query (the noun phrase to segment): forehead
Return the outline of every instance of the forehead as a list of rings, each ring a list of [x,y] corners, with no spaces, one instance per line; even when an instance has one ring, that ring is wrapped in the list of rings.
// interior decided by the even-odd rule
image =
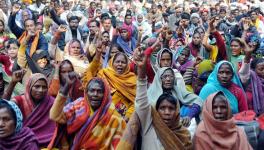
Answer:
[[[30,25],[34,24],[34,21],[32,20],[26,20],[25,25]]]
[[[99,83],[95,81],[91,81],[88,86],[88,90],[103,90],[103,88]]]
[[[168,70],[165,70],[163,74],[160,76],[169,75],[174,75],[174,72],[170,69],[166,69]]]
[[[222,64],[219,68],[219,70],[228,70],[232,71],[232,69],[230,65],[228,64],[224,64],[226,63]]]
[[[46,81],[43,79],[39,79],[39,80],[35,82],[34,86],[39,85],[47,85]]]
[[[114,61],[116,61],[125,60],[126,62],[126,57],[121,53],[119,54],[117,54],[117,57],[116,55]]]
[[[12,118],[12,117],[11,113],[9,109],[5,107],[1,108],[0,109],[0,117],[8,117]]]

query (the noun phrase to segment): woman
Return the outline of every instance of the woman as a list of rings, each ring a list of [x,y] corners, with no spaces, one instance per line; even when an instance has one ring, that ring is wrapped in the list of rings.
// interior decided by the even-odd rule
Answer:
[[[155,66],[153,65],[154,70],[156,73],[158,69],[165,67],[172,67],[170,68],[176,67],[173,65],[175,65],[173,61],[173,56],[174,58],[172,51],[166,48],[163,49],[158,52],[156,61],[157,61]],[[185,84],[183,78],[181,74],[178,69],[173,69],[174,71],[177,83],[177,84],[181,85],[184,89],[185,88]]]
[[[196,32],[193,34],[192,41],[188,46],[189,46],[191,55],[195,58],[199,56],[203,57],[205,59],[209,59],[210,55],[208,51],[205,48],[202,43],[202,35],[198,32]]]
[[[203,110],[202,112],[203,120],[198,126],[195,134],[194,141],[195,150],[214,149],[235,149],[252,150],[252,148],[248,142],[244,131],[237,127],[233,118],[232,119],[232,114],[231,107],[227,99],[222,92],[218,92],[210,95],[207,99],[204,104]]]
[[[177,69],[182,75],[186,72],[187,67],[193,66],[194,62],[192,60],[190,56],[190,51],[188,47],[180,47],[178,50],[176,55],[174,59],[175,61],[175,65]]]
[[[241,39],[237,38],[235,38],[231,40],[230,49],[231,47],[232,56],[230,57],[230,61],[233,65],[236,73],[240,68],[241,67],[244,56],[242,53],[245,46]]]
[[[74,82],[76,77],[71,76],[67,78],[67,82],[64,87],[60,87],[60,92],[57,96],[55,102],[50,111],[50,118],[56,122],[61,125],[66,125],[67,129],[66,133],[70,135],[62,138],[59,134],[63,134],[58,129],[54,136],[53,140],[49,146],[49,148],[56,147],[60,149],[64,148],[67,149],[77,150],[82,149],[115,149],[126,126],[125,122],[119,114],[115,111],[115,107],[111,102],[111,94],[107,84],[103,79],[99,78],[92,78],[87,84],[84,97],[85,98],[81,97],[65,106],[65,102],[67,98],[63,95],[68,95],[69,89]],[[59,140],[60,142],[55,142]]]
[[[134,111],[134,103],[136,88],[136,75],[130,71],[128,63],[129,63],[129,60],[125,54],[120,52],[114,55],[112,59],[111,59],[109,63],[109,67],[102,69],[100,69],[101,65],[102,65],[100,60],[102,51],[101,52],[99,48],[97,48],[96,55],[94,59],[86,71],[83,80],[84,87],[86,86],[88,82],[91,78],[96,76],[104,79],[107,81],[111,88],[112,97],[112,101],[115,105],[116,109],[127,122],[131,115]]]
[[[82,74],[84,73],[89,63],[87,59],[84,55],[84,52],[80,41],[76,39],[72,39],[65,47],[64,52],[64,60],[67,59],[71,61],[74,67],[74,69],[77,73]]]
[[[243,111],[248,110],[247,102],[245,94],[241,83],[238,76],[235,72],[233,66],[230,62],[226,61],[219,61],[221,62],[217,63],[213,71],[208,78],[207,83],[202,89],[199,95],[203,100],[207,100],[205,99],[211,94],[216,92],[217,91],[221,91],[224,93],[228,100],[230,104],[231,108],[233,114]]]
[[[103,65],[103,69],[104,68],[108,67],[108,64],[111,59],[115,54],[119,52],[123,52],[122,48],[116,44],[114,43],[112,43],[109,50],[105,52],[107,53],[104,55]]]
[[[1,132],[0,137],[0,149],[3,150],[18,150],[16,149],[25,150],[39,150],[38,143],[37,139],[32,131],[32,130],[27,127],[23,127],[22,119],[23,120],[22,114],[20,110],[17,105],[13,102],[4,100],[0,100],[0,117],[1,123],[0,128]]]
[[[28,62],[30,68],[33,74],[34,73],[40,73],[44,74],[47,78],[50,78],[53,70],[53,68],[50,62],[50,58],[48,52],[43,50],[38,50],[32,55],[32,59],[29,61]]]
[[[250,62],[251,55],[247,56],[247,54],[242,63],[242,66],[240,70],[239,71],[240,78],[246,90],[247,97],[247,101],[248,107],[250,110],[254,110],[254,112],[258,115],[260,115],[264,113],[264,103],[263,99],[264,95],[264,72],[263,74],[264,66],[264,59],[262,58],[257,58]]]
[[[13,34],[8,31],[7,30],[7,29],[3,20],[0,19],[0,50],[3,50],[4,48],[4,41],[5,41],[11,38],[16,38],[14,34]]]
[[[60,64],[56,64],[54,74],[52,80],[51,80],[48,92],[50,96],[56,97],[59,91],[60,87],[65,85],[66,83],[66,81],[65,76],[70,75],[68,74],[74,73],[74,68],[72,64],[69,60],[63,60]],[[69,95],[67,96],[68,98],[68,102],[73,102],[71,101],[75,100],[80,97],[83,97],[82,83],[81,82],[78,78],[75,82],[74,86],[70,89]]]
[[[136,138],[135,133],[138,133],[138,130],[141,129],[142,143],[140,149],[144,150],[147,149],[157,150],[164,149],[192,149],[191,139],[190,134],[187,129],[182,126],[180,122],[180,116],[179,112],[180,106],[179,101],[175,97],[170,94],[166,93],[161,94],[155,102],[152,107],[149,101],[153,98],[147,95],[147,84],[146,73],[144,64],[145,62],[138,58],[135,58],[137,63],[138,69],[137,94],[136,101],[137,105],[136,110],[136,115],[133,115],[133,119],[140,120],[135,123],[132,127],[132,132],[125,132],[125,133],[119,145],[118,144],[118,149],[130,149],[132,150],[135,146],[135,142],[134,144]],[[125,130],[131,129],[130,126]],[[140,124],[140,126],[137,125]]]
[[[137,42],[135,38],[135,37],[132,36],[132,28],[131,28],[127,26],[122,26],[120,30],[120,34],[117,38],[117,39],[116,43],[122,48],[127,56],[130,57],[133,55],[133,52],[136,47]]]
[[[52,40],[50,45],[49,46],[49,50],[50,57],[57,61],[62,61],[68,59],[73,64],[74,68],[75,71],[80,75],[82,75],[89,64],[89,62],[87,58],[85,57],[83,48],[81,42],[77,39],[73,39],[68,42],[65,47],[63,52],[57,45],[57,43],[60,37],[61,33],[65,32],[65,29],[64,29],[60,26],[58,30]]]
[[[177,81],[174,72],[171,68],[166,67],[162,67],[164,68],[159,69],[156,74],[154,78],[153,82],[150,86],[147,94],[151,103],[154,104],[157,102],[159,96],[163,93],[169,93],[176,97],[179,102],[181,109],[181,116],[185,118],[182,119],[185,121],[185,119],[189,120],[187,124],[183,124],[188,127],[189,126],[189,122],[192,118],[197,117],[198,117],[200,112],[200,108],[202,107],[202,100],[196,95],[189,92],[185,89],[183,88],[181,84],[177,83]]]
[[[133,24],[137,29],[138,31],[142,33],[142,39],[150,37],[152,33],[151,28],[151,27],[147,21],[145,19],[143,14],[138,14],[136,17],[136,21],[133,22]]]
[[[37,73],[36,74],[32,74],[28,81],[26,85],[25,94],[23,95],[16,96],[11,100],[17,104],[21,111],[24,119],[23,122],[24,127],[28,127],[32,129],[32,130],[35,134],[39,142],[40,149],[41,148],[47,147],[51,139],[56,126],[54,122],[49,119],[49,111],[54,102],[54,98],[48,95],[48,83],[47,79],[43,74]],[[23,77],[24,72],[18,71],[13,73],[12,80],[8,88],[5,92],[4,98],[6,99],[10,99],[10,93],[12,93],[13,89],[17,82],[19,82]]]

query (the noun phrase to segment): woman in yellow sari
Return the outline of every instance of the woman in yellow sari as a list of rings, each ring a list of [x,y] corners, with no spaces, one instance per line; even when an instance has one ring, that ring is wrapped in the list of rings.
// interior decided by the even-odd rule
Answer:
[[[101,48],[97,48],[96,55],[92,62],[91,62],[84,75],[83,80],[84,87],[87,87],[86,86],[90,79],[96,76],[105,79],[108,83],[111,88],[112,102],[115,106],[116,110],[117,110],[127,122],[131,115],[134,111],[134,101],[136,93],[136,75],[130,71],[129,64],[128,66],[129,60],[127,57],[124,53],[116,53],[109,63],[109,67],[101,69],[102,68],[102,64],[100,60],[101,58],[101,52],[102,54]]]

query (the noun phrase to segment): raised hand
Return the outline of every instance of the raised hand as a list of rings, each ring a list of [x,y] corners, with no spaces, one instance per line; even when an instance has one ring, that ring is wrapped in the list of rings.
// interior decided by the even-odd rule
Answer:
[[[216,27],[218,23],[215,18],[216,17],[212,17],[209,21],[209,24],[208,29],[209,33],[214,32],[216,31]]]
[[[139,47],[134,50],[134,54],[133,59],[134,57],[134,62],[136,63],[137,67],[138,67],[142,68],[145,64],[146,59],[145,56],[143,49],[140,48],[142,47]]]
[[[197,57],[193,66],[195,67],[203,61],[203,58],[201,56],[197,56]]]
[[[246,19],[243,19],[242,23],[243,25],[243,30],[246,31],[249,29],[250,25],[250,20]]]
[[[17,4],[14,4],[14,6],[12,6],[12,14],[15,14],[20,10],[21,6]]]
[[[22,70],[18,70],[14,72],[13,71],[12,78],[11,82],[16,83],[22,80],[24,75],[25,75],[26,72],[23,68]]]
[[[67,30],[67,26],[65,25],[60,25],[57,31],[61,33],[68,31]]]

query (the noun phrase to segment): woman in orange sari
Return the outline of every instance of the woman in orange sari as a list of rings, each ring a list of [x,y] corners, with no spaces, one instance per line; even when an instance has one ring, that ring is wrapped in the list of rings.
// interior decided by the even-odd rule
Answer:
[[[96,55],[92,62],[90,64],[84,75],[83,79],[83,83],[85,87],[91,78],[96,76],[104,79],[107,81],[111,88],[112,101],[114,104],[116,109],[127,122],[131,115],[134,111],[134,101],[136,93],[136,75],[130,71],[129,64],[128,66],[129,60],[127,57],[124,53],[118,53],[113,56],[109,63],[109,67],[102,69],[101,70],[102,65],[100,60],[101,58],[101,52],[102,52],[100,48],[97,48]]]
[[[74,150],[87,149],[92,150],[105,149],[109,150],[111,149],[115,149],[119,142],[126,125],[125,121],[122,118],[116,111],[114,106],[111,101],[110,91],[107,84],[103,79],[99,78],[94,78],[90,80],[85,91],[84,98],[82,97],[64,106],[67,99],[68,98],[64,95],[68,95],[70,87],[75,83],[76,76],[69,75],[67,78],[67,82],[64,86],[60,88],[60,91],[56,98],[55,102],[50,111],[50,118],[56,122],[61,125],[66,125],[67,131],[68,136],[62,138],[59,136],[60,132],[58,130],[54,135],[53,139],[49,146],[49,150],[54,147],[61,149],[69,149]],[[59,138],[60,142],[56,142]]]

